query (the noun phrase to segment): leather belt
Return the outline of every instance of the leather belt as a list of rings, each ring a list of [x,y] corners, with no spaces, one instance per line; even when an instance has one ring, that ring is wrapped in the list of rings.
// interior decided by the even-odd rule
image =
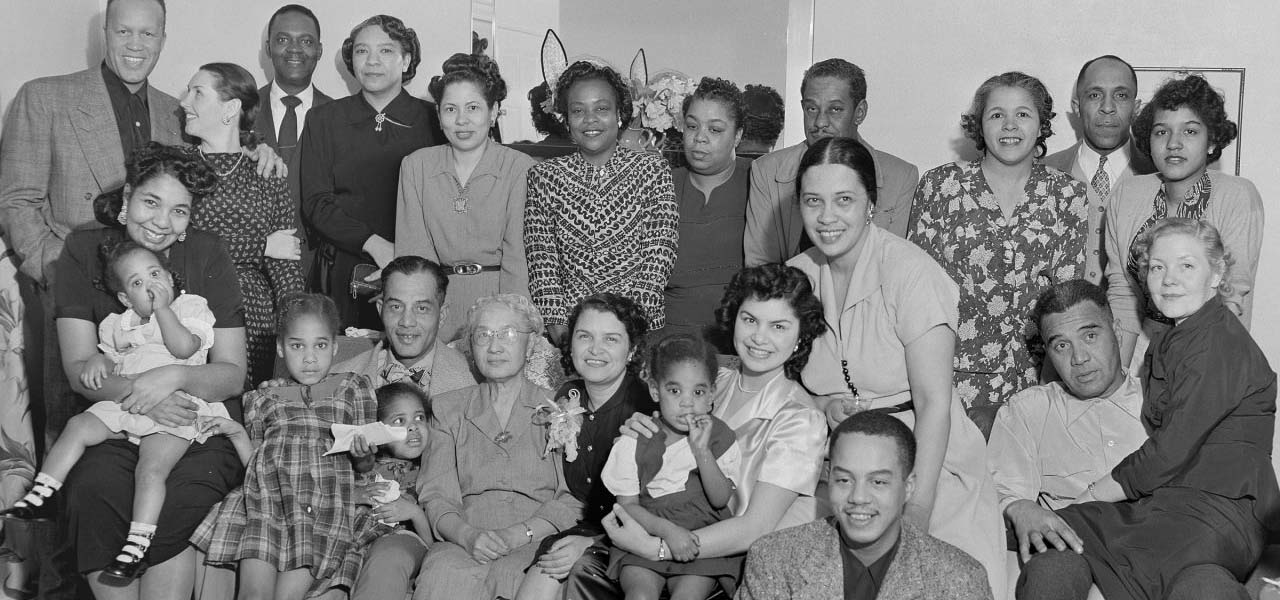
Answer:
[[[453,275],[465,275],[463,276],[477,275],[483,272],[494,272],[502,270],[500,265],[481,265],[477,263],[459,263],[451,265],[445,265],[444,268],[447,272]]]

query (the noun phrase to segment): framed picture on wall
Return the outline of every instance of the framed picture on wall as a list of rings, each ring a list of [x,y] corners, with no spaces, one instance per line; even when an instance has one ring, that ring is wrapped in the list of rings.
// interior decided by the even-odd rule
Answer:
[[[1245,68],[1141,67],[1135,67],[1138,83],[1137,95],[1144,103],[1150,101],[1154,93],[1162,84],[1171,79],[1180,79],[1194,74],[1203,78],[1224,97],[1226,113],[1229,119],[1236,123],[1239,132],[1236,139],[1224,150],[1220,160],[1209,167],[1240,175],[1241,160],[1240,151],[1244,131],[1243,114],[1245,83]]]

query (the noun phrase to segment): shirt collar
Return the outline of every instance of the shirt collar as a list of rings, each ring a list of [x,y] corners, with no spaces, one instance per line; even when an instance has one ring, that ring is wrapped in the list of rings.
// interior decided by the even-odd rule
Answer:
[[[101,65],[101,73],[105,84],[109,91],[113,91],[126,98],[132,95],[137,96],[145,103],[147,99],[147,93],[149,85],[148,80],[144,80],[142,84],[136,92],[130,91],[127,86],[119,76],[108,66],[104,60]]]
[[[292,95],[296,96],[301,102],[300,108],[307,109],[313,105],[315,85],[309,85],[300,92]],[[290,94],[284,91],[274,79],[269,87],[269,96],[273,105],[283,105],[282,99]]]
[[[1063,384],[1058,385],[1065,401],[1064,406],[1066,425],[1069,427],[1096,407],[1106,404],[1115,406],[1133,418],[1140,420],[1143,400],[1143,394],[1140,380],[1133,374],[1125,372],[1122,384],[1111,395],[1090,399],[1081,399],[1071,394]]]
[[[379,346],[377,364],[377,372],[379,372],[391,362],[401,362],[395,358],[389,343],[384,339]],[[433,366],[436,347],[434,343],[428,353],[412,365],[403,365],[409,370],[420,369],[431,372]]]
[[[1107,162],[1104,169],[1110,178],[1112,188],[1129,167],[1131,160],[1129,142],[1121,146],[1107,155]],[[1077,161],[1084,175],[1091,180],[1097,170],[1101,155],[1084,141],[1080,141],[1077,153]]]
[[[413,121],[419,116],[412,109],[415,98],[402,88],[401,92],[389,103],[385,106],[381,113],[405,126],[412,127],[419,125]],[[349,123],[360,123],[366,121],[372,122],[379,112],[374,109],[359,90],[355,94],[359,100],[351,104],[348,109]],[[398,128],[399,126],[391,125]]]
[[[491,175],[497,177],[501,177],[498,167],[499,160],[498,153],[500,144],[490,138],[481,159],[472,172],[470,181],[474,181],[478,177],[484,175]],[[454,155],[448,144],[441,146],[445,155],[445,160],[437,161],[438,169],[434,175],[450,175],[456,173]],[[460,182],[460,185],[465,185],[470,182]]]
[[[873,224],[868,224],[860,253],[855,264],[843,306],[837,305],[833,278],[829,261],[825,259],[820,260],[819,296],[824,308],[824,315],[830,327],[834,330],[839,328],[840,316],[844,311],[869,296],[882,286],[881,266],[885,244],[881,238],[883,234],[879,227]]]

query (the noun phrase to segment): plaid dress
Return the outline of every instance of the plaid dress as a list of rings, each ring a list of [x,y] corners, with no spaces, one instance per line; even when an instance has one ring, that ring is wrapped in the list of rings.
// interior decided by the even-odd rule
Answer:
[[[354,477],[349,454],[323,455],[333,441],[329,426],[334,423],[361,425],[376,420],[376,401],[369,379],[360,375],[331,375],[314,386],[293,386],[250,391],[243,397],[248,434],[257,447],[247,467],[244,484],[214,506],[191,538],[192,544],[207,553],[207,564],[226,565],[250,557],[268,562],[281,571],[308,568],[317,582],[313,594],[328,588],[326,581],[336,573],[354,539]]]

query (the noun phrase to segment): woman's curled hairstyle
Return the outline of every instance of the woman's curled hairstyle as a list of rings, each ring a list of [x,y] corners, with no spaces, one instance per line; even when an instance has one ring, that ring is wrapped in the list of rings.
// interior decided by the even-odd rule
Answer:
[[[729,113],[733,121],[733,127],[735,131],[741,131],[744,125],[744,117],[746,109],[743,94],[733,82],[725,79],[709,77],[703,77],[692,94],[686,96],[682,103],[682,114],[687,113],[694,100],[701,100],[716,101],[722,103]]]
[[[455,53],[442,64],[442,75],[433,76],[427,88],[437,105],[441,104],[445,90],[449,85],[464,81],[473,83],[481,92],[490,109],[507,97],[507,87],[496,62],[487,55]]]
[[[633,353],[627,365],[628,373],[637,374],[640,362],[634,358],[641,355],[640,349],[648,331],[648,320],[646,312],[637,302],[626,296],[610,292],[603,292],[584,297],[569,313],[567,323],[570,335],[566,336],[561,345],[561,364],[566,374],[576,374],[572,359],[572,339],[579,320],[585,311],[589,310],[612,315],[621,322],[628,336],[631,349]]]
[[[570,65],[556,80],[554,100],[555,111],[564,122],[568,119],[568,93],[572,86],[580,81],[593,80],[603,81],[614,90],[618,116],[621,122],[620,129],[627,129],[632,119],[632,99],[629,87],[620,74],[609,66],[596,64],[592,62],[580,60]]]
[[[1150,157],[1151,151],[1151,135],[1154,128],[1155,112],[1159,110],[1174,111],[1185,107],[1195,114],[1208,130],[1210,148],[1207,161],[1209,165],[1220,159],[1223,151],[1238,136],[1238,126],[1228,118],[1223,97],[1203,78],[1196,74],[1180,79],[1172,79],[1163,84],[1154,94],[1150,102],[1144,105],[1132,124],[1133,141],[1138,150]]]
[[[727,287],[716,314],[717,326],[731,338],[741,306],[746,300],[753,299],[763,301],[778,299],[785,300],[796,314],[800,329],[797,347],[785,364],[784,371],[787,377],[799,381],[801,372],[807,363],[814,341],[824,333],[826,328],[822,306],[805,274],[798,269],[779,263],[770,263],[754,267],[744,268],[735,275]]]
[[[987,149],[982,126],[983,115],[986,111],[988,97],[993,90],[1003,87],[1022,89],[1030,95],[1040,123],[1040,127],[1036,141],[1036,158],[1042,158],[1047,152],[1046,140],[1053,135],[1051,120],[1057,115],[1053,110],[1053,100],[1048,90],[1039,79],[1021,72],[1013,71],[990,77],[976,91],[969,111],[961,117],[961,126],[966,136],[975,143],[976,149],[984,154]]]
[[[399,44],[403,53],[409,55],[410,61],[409,67],[402,75],[402,83],[407,83],[414,78],[421,60],[421,49],[418,37],[415,31],[411,28],[406,27],[402,20],[397,17],[379,14],[369,18],[354,27],[349,36],[343,43],[341,49],[341,55],[348,72],[354,76],[353,52],[356,38],[363,29],[374,26],[378,27],[394,41]]]
[[[1183,234],[1195,238],[1204,248],[1212,270],[1221,276],[1217,289],[1220,295],[1230,295],[1233,289],[1228,280],[1229,272],[1235,261],[1226,250],[1220,234],[1215,226],[1206,221],[1195,219],[1172,217],[1157,221],[1142,235],[1136,240],[1132,251],[1137,260],[1139,277],[1145,285],[1148,274],[1150,259],[1150,249],[1158,239],[1172,235]]]
[[[157,142],[150,142],[131,153],[126,168],[126,188],[134,189],[161,175],[168,175],[174,178],[191,194],[193,202],[198,203],[216,188],[219,180],[213,169],[197,154],[185,148],[165,145]],[[118,219],[124,204],[124,187],[101,193],[94,201],[94,213],[97,222],[110,227],[120,227]]]

